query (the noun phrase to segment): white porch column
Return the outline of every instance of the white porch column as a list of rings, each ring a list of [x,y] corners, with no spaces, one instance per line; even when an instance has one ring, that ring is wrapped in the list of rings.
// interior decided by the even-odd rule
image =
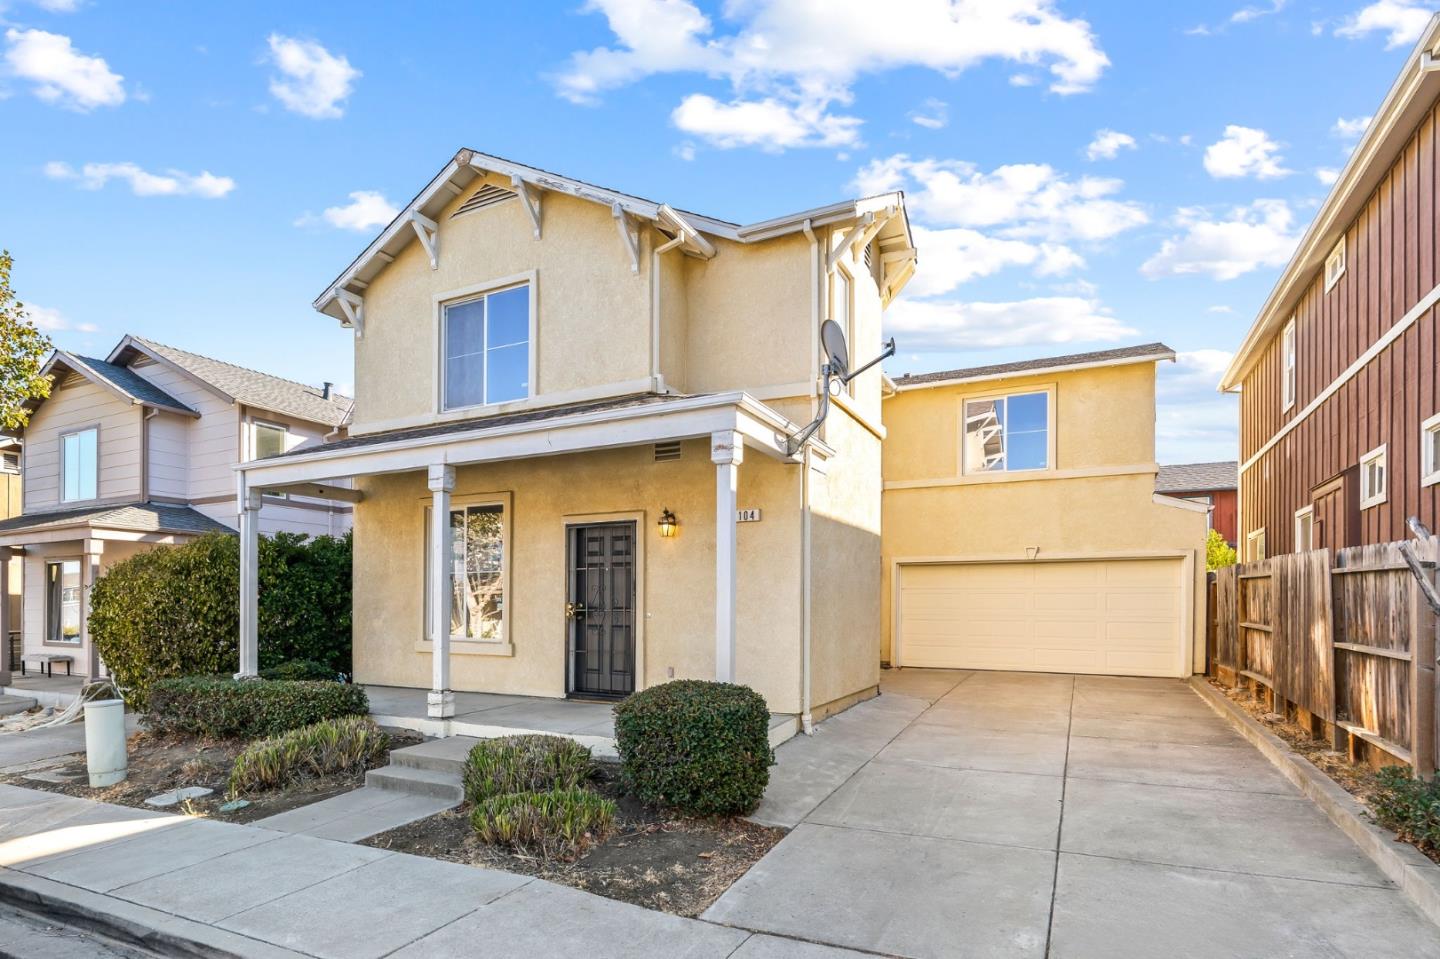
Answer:
[[[0,687],[7,686],[11,683],[11,671],[14,665],[10,660],[10,632],[17,627],[12,621],[10,597],[10,562],[15,553],[11,547],[0,548]]]
[[[453,564],[450,519],[451,494],[455,480],[455,468],[442,464],[431,464],[428,471],[428,486],[432,494],[429,565],[430,569],[428,602],[430,618],[430,639],[432,643],[432,688],[427,699],[427,713],[432,718],[448,718],[454,716],[454,697],[450,685],[450,643]]]
[[[736,656],[737,561],[736,554],[738,469],[743,459],[743,439],[738,431],[718,431],[712,434],[712,460],[716,465],[716,585],[715,604],[716,626],[716,681],[733,682],[735,678]]]
[[[261,492],[247,489],[243,479],[239,498],[240,558],[240,622],[239,669],[235,678],[253,678],[258,676],[258,567],[259,523],[262,498]]]
[[[100,677],[100,657],[90,634],[88,623],[91,606],[91,593],[100,573],[100,565],[105,541],[96,539],[85,539],[83,543],[83,555],[81,567],[81,632],[86,650],[86,663],[85,668],[87,679],[93,682]]]

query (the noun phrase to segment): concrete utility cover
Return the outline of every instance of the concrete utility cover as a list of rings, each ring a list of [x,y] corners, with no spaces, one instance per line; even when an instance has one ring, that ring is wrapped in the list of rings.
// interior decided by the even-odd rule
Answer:
[[[186,800],[199,798],[213,794],[213,790],[205,787],[185,787],[181,789],[151,797],[145,800],[146,805],[159,808],[168,808]]]

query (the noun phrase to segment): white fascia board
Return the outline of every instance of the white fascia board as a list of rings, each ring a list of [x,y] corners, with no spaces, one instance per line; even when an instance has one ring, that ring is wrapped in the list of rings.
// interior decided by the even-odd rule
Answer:
[[[1177,508],[1200,513],[1210,513],[1214,508],[1212,504],[1204,504],[1167,495],[1156,491],[1152,496],[1152,500],[1155,504],[1172,508]]]
[[[1145,363],[1155,363],[1176,360],[1176,353],[1170,352],[1071,364],[1063,364],[968,377],[963,377],[912,384],[895,383],[895,391],[900,392],[998,380],[1024,378],[1055,373]]]

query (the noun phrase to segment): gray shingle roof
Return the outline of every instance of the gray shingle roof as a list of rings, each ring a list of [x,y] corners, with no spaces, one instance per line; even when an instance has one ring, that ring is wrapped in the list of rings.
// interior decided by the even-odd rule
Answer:
[[[1000,364],[918,374],[907,374],[893,379],[896,386],[901,387],[984,378],[994,378],[1002,375],[1027,373],[1114,361],[1153,359],[1159,360],[1173,357],[1174,351],[1163,343],[1156,342],[1108,350],[1033,359]]]
[[[104,360],[67,353],[61,353],[57,355],[60,362],[86,371],[109,384],[115,389],[135,401],[149,405],[172,409],[198,416],[195,410],[170,395],[126,366],[111,363]]]
[[[1238,485],[1238,463],[1234,461],[1216,462],[1160,466],[1156,482],[1156,492],[1198,492],[1212,490],[1236,489]]]
[[[25,514],[0,521],[0,534],[38,531],[80,525],[147,532],[175,532],[184,533],[235,532],[231,528],[188,506],[142,502]]]
[[[324,397],[322,389],[224,362],[133,335],[132,340],[243,404],[267,411],[285,414],[335,427],[343,422],[352,402],[350,398],[331,391],[329,400]]]

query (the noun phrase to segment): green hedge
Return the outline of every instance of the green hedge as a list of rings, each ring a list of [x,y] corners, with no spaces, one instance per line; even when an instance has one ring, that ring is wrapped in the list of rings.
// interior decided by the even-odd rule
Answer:
[[[149,727],[160,734],[183,733],[216,738],[254,738],[275,735],[333,718],[368,715],[368,698],[362,687],[332,682],[239,680],[217,677],[185,677],[159,680],[150,687],[146,716]]]
[[[238,668],[239,556],[236,536],[216,532],[181,546],[160,547],[142,552],[111,567],[92,589],[89,629],[100,655],[133,705],[143,708],[150,684],[161,678],[194,675],[233,674]],[[328,669],[331,675],[351,672],[351,539],[283,533],[259,540],[259,665],[263,671],[294,660],[310,660]]]
[[[301,659],[282,663],[276,666],[260,670],[260,678],[268,680],[338,681],[338,673],[326,665],[310,660]]]
[[[635,693],[615,707],[615,733],[624,784],[642,800],[704,815],[746,813],[755,807],[764,793],[773,756],[768,737],[769,715],[764,698],[747,686],[682,679]]]
[[[1423,779],[1413,777],[1408,767],[1391,766],[1383,769],[1376,775],[1377,788],[1371,799],[1370,805],[1378,822],[1396,832],[1400,838],[1413,843],[1421,849],[1433,853],[1440,852],[1440,776]]]

